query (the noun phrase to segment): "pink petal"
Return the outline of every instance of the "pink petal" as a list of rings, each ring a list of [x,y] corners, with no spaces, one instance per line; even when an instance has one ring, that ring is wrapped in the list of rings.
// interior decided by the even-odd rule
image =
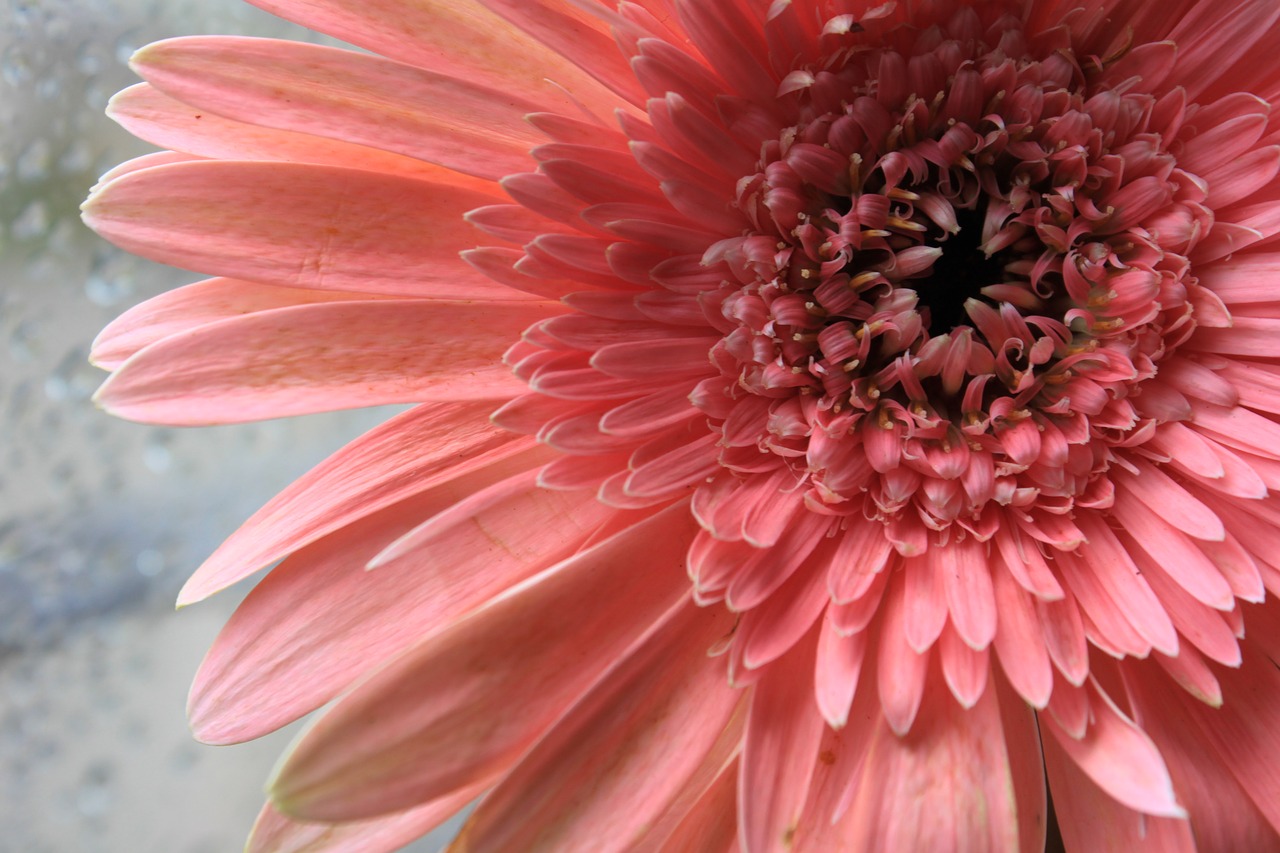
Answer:
[[[499,400],[516,395],[525,387],[498,359],[518,331],[555,308],[542,303],[398,301],[320,303],[266,311],[205,325],[184,336],[161,340],[131,357],[100,389],[95,401],[112,414],[134,420],[171,425],[229,423],[339,409],[427,400]]]
[[[828,724],[837,730],[847,724],[863,664],[868,643],[868,636],[865,631],[845,637],[838,631],[829,613],[822,625],[815,664],[815,695],[818,706]]]
[[[687,602],[573,707],[484,801],[469,821],[461,836],[468,852],[529,850],[598,851],[603,838],[620,848],[631,849],[667,811],[697,774],[697,791],[708,789],[732,751],[723,744],[713,767],[705,758],[719,743],[743,695],[727,684],[722,660],[707,657],[706,650],[732,630],[732,618],[722,608],[702,609]]]
[[[1185,817],[1185,812],[1176,800],[1171,780],[1158,750],[1145,733],[1119,710],[1109,696],[1091,680],[1087,687],[1092,719],[1083,737],[1075,738],[1063,730],[1052,715],[1040,715],[1041,724],[1053,737],[1045,739],[1046,745],[1051,739],[1071,763],[1120,804],[1149,815],[1178,818]],[[1050,779],[1056,801],[1059,787],[1051,771]]]
[[[640,847],[636,853],[656,853],[660,850],[683,851],[701,851],[729,853],[737,848],[737,819],[736,804],[738,765],[736,761],[722,771],[714,783],[694,805],[686,817],[659,848]]]
[[[440,166],[407,156],[335,139],[237,121],[191,106],[162,93],[150,84],[142,83],[125,89],[112,98],[108,106],[108,116],[136,136],[158,146],[216,160],[266,160],[324,165],[403,175],[414,178],[468,187],[480,192],[492,192],[491,182],[450,171]]]
[[[1080,612],[1074,597],[1065,590],[1066,594],[1062,600],[1047,602],[1039,599],[1034,602],[1037,615],[1044,632],[1045,646],[1052,661],[1070,684],[1081,685],[1088,673],[1088,646]]]
[[[1158,506],[1164,519],[1187,534],[1201,540],[1222,541],[1225,535],[1221,520],[1207,507],[1159,469],[1144,460],[1133,460],[1137,474],[1130,474],[1113,469],[1112,479],[1118,490],[1128,494],[1128,498],[1117,495],[1117,500],[1130,499],[1152,506]]]
[[[990,668],[988,647],[975,651],[960,636],[951,624],[939,637],[938,656],[946,683],[955,699],[963,708],[972,708],[986,691]]]
[[[481,783],[409,810],[365,821],[334,824],[305,823],[292,820],[279,812],[269,801],[259,814],[246,845],[245,853],[392,853],[433,830],[464,807],[487,787],[489,783]]]
[[[343,292],[272,287],[218,277],[163,293],[127,311],[104,329],[94,341],[90,357],[94,365],[113,371],[135,353],[152,343],[221,320],[261,311],[303,304],[359,300],[369,301],[381,298],[370,294],[355,294]]]
[[[143,48],[131,59],[133,70],[164,93],[194,107],[235,120],[359,144],[425,160],[459,172],[493,180],[532,167],[528,150],[543,140],[541,132],[522,120],[525,114],[546,106],[450,76],[431,72],[372,55],[299,42],[233,37],[190,37],[162,41]],[[562,97],[562,110],[573,109]]]
[[[290,557],[267,576],[243,602],[214,643],[193,684],[188,706],[192,729],[201,740],[212,743],[240,742],[267,733],[321,706],[377,666],[452,623],[519,582],[574,554],[613,513],[585,494],[565,495],[536,488],[531,471],[484,487],[504,471],[499,467],[468,479],[465,486],[482,490],[462,503],[471,515],[455,525],[439,524],[430,549],[370,573],[362,567],[388,541],[436,513],[443,513],[460,498],[457,483],[429,492],[353,524]]]
[[[1053,674],[1041,622],[1036,613],[1030,597],[1016,582],[1008,572],[995,570],[993,584],[998,627],[993,643],[1000,665],[1012,686],[1028,703],[1037,708],[1043,708],[1047,702],[1053,686]]]
[[[768,668],[753,692],[744,743],[739,782],[740,839],[744,847],[754,853],[780,853],[789,847],[807,796],[824,727],[824,721],[812,702],[815,637],[793,650],[787,658]]]
[[[582,10],[580,5],[566,0],[477,0],[485,7],[506,19],[525,33],[584,70],[590,76],[633,104],[643,104],[644,96],[625,58],[619,52],[604,20],[605,8],[594,4],[583,4],[596,11],[596,16]]]
[[[909,731],[920,707],[924,692],[928,671],[929,653],[919,654],[908,643],[905,627],[905,584],[895,580],[889,587],[887,596],[882,604],[883,618],[879,628],[877,682],[883,714],[893,731],[900,736]]]
[[[683,502],[562,563],[397,659],[340,701],[306,733],[287,756],[272,786],[273,799],[286,814],[313,820],[354,820],[405,808],[483,779],[514,761],[612,664],[688,591],[683,562],[695,526]],[[511,705],[511,696],[523,697],[518,706]]]
[[[904,634],[909,645],[916,653],[924,653],[933,645],[946,623],[947,615],[946,580],[943,562],[937,555],[939,548],[933,548],[921,557],[907,559],[903,576],[905,589],[904,618]]]
[[[1223,610],[1230,609],[1234,601],[1232,590],[1216,567],[1197,546],[1195,541],[1187,537],[1148,506],[1137,500],[1123,498],[1116,501],[1113,513],[1124,529],[1153,560],[1172,578],[1195,598],[1208,606]]]
[[[1009,746],[1023,747],[1034,740],[1034,724],[1029,710],[1010,705],[1010,714],[1005,717],[993,690],[986,691],[973,708],[965,711],[935,685],[923,704],[920,715],[908,734],[896,736],[883,721],[875,726],[871,744],[855,784],[853,801],[842,823],[850,850],[923,851],[964,850],[1019,851],[1023,834],[1035,838],[1037,827],[1020,827],[1020,804],[1015,799],[1015,792],[1028,789],[1014,780]],[[1028,821],[1032,823],[1038,813],[1032,803],[1027,803]]]
[[[391,419],[352,442],[292,484],[252,516],[191,576],[179,597],[179,606],[194,603],[300,548],[393,504],[506,458],[526,455],[532,443],[514,439],[486,422],[487,402],[422,405]]]
[[[597,115],[609,118],[618,100],[556,53],[546,49],[472,0],[416,0],[412,7],[396,0],[254,0],[254,4],[282,17],[377,53],[421,68],[463,77],[494,89],[511,92],[539,104],[559,98],[567,87],[578,101],[587,103]]]
[[[1177,818],[1157,817],[1127,808],[1090,778],[1064,750],[1058,737],[1045,736],[1042,741],[1049,786],[1066,849],[1111,853],[1196,853],[1197,849],[1188,822]]]
[[[1144,729],[1158,746],[1167,764],[1176,789],[1186,804],[1198,851],[1255,851],[1269,853],[1280,851],[1280,838],[1210,743],[1195,725],[1187,725],[1182,715],[1173,711],[1187,702],[1179,690],[1160,674],[1136,667],[1124,670],[1126,687]]]
[[[288,286],[439,298],[465,298],[502,293],[492,282],[477,275],[456,253],[474,244],[475,232],[461,217],[467,210],[494,202],[497,198],[454,185],[413,180],[354,169],[288,163],[195,161],[133,172],[100,187],[83,206],[85,223],[122,248],[153,260],[217,275]]]
[[[1199,275],[1202,286],[1208,287],[1225,302],[1229,304],[1270,303],[1276,300],[1275,290],[1268,285],[1271,277],[1280,272],[1280,253],[1252,252],[1207,265]]]
[[[931,548],[927,555],[933,557],[942,576],[952,624],[961,638],[974,650],[985,649],[996,633],[996,610],[989,562],[986,545],[970,537],[946,547]]]
[[[1178,46],[1175,76],[1187,87],[1189,97],[1194,99],[1233,66],[1233,60],[1267,35],[1280,13],[1280,9],[1265,3],[1257,3],[1246,0],[1231,0],[1210,8],[1193,3],[1168,35]]]

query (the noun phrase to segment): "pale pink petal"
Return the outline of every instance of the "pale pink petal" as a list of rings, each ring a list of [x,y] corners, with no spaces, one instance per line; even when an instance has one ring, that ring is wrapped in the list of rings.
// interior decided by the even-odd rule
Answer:
[[[206,158],[225,160],[264,160],[318,164],[403,175],[413,178],[468,187],[481,192],[493,190],[489,181],[460,174],[418,159],[340,140],[237,121],[183,103],[162,93],[150,84],[143,83],[125,89],[113,97],[108,106],[108,115],[131,133],[155,145]]]
[[[289,163],[196,161],[156,167],[128,174],[100,187],[84,205],[84,220],[100,234],[128,250],[154,260],[210,274],[297,287],[455,299],[503,294],[492,282],[476,274],[456,253],[474,244],[475,232],[461,217],[468,210],[497,199],[462,187],[352,169]]]
[[[333,824],[308,823],[295,821],[282,814],[269,802],[264,806],[255,823],[245,848],[245,853],[392,853],[434,829],[460,810],[483,791],[489,783],[480,783],[429,803],[398,813],[365,821]]]
[[[692,808],[687,816],[666,840],[661,850],[715,853],[728,853],[737,847],[737,832],[738,826],[736,808],[738,765],[735,761],[724,769],[714,783]],[[640,850],[654,849],[641,846]]]
[[[1053,737],[1045,737],[1045,742],[1054,741],[1062,754],[1099,787],[1122,805],[1151,816],[1180,818],[1186,816],[1183,808],[1178,804],[1168,772],[1158,750],[1147,735],[1119,710],[1109,696],[1091,680],[1086,687],[1091,719],[1084,735],[1078,738],[1065,731],[1052,715],[1040,715],[1041,726]],[[1050,778],[1056,802],[1058,789],[1051,771]]]
[[[291,749],[272,784],[272,798],[286,814],[316,820],[354,820],[397,810],[484,779],[522,754],[597,677],[688,592],[682,560],[695,527],[684,504],[679,504],[555,567],[384,667],[334,706]],[[510,697],[524,697],[516,706]]]
[[[1145,461],[1135,460],[1136,474],[1116,474],[1113,479],[1118,489],[1126,493],[1134,500],[1161,507],[1161,514],[1167,521],[1194,538],[1210,541],[1221,541],[1224,537],[1222,522],[1212,511],[1159,469]]]
[[[935,685],[910,731],[898,736],[883,722],[877,722],[868,752],[855,785],[852,803],[842,823],[852,850],[962,850],[1017,851],[1022,850],[1020,819],[1006,733],[1011,733],[1014,745],[1025,746],[1033,731],[1032,714],[1024,707],[1004,718],[994,690],[988,690],[972,709],[964,710]]]
[[[1014,688],[1028,703],[1037,708],[1044,708],[1053,686],[1053,673],[1042,627],[1029,594],[1022,590],[1009,573],[997,570],[994,574],[993,584],[998,627],[993,644],[1000,666]]]
[[[952,624],[961,638],[973,649],[981,650],[987,647],[996,633],[996,608],[986,544],[969,538],[945,548],[931,548],[928,554],[937,560],[937,569],[943,578],[947,604]]]
[[[739,836],[744,847],[754,853],[780,853],[790,846],[807,796],[824,727],[823,719],[809,699],[813,694],[815,637],[810,637],[777,666],[769,667],[753,691],[744,742],[738,794],[740,821]]]
[[[929,659],[929,653],[920,654],[909,645],[905,628],[905,584],[898,580],[889,585],[888,593],[883,604],[883,618],[878,628],[879,635],[877,683],[883,713],[893,731],[901,736],[909,731],[920,707],[926,685]]]
[[[329,410],[425,400],[502,400],[518,394],[523,386],[498,360],[508,341],[530,322],[545,316],[555,306],[531,302],[488,303],[398,300],[373,302],[329,302],[266,311],[205,325],[185,335],[161,340],[131,357],[100,389],[95,400],[113,414],[140,421],[178,425],[240,422]],[[424,335],[433,345],[423,347]]]
[[[312,303],[380,299],[376,295],[265,286],[231,279],[220,278],[203,281],[163,293],[127,311],[106,327],[94,341],[90,358],[95,365],[110,370],[116,369],[131,356],[151,343],[221,320],[261,311]]]
[[[472,816],[457,843],[470,853],[522,850],[598,851],[604,839],[617,849],[632,849],[699,770],[711,770],[700,786],[709,787],[720,767],[705,768],[704,756],[718,743],[742,696],[725,682],[722,662],[708,657],[706,651],[732,629],[732,618],[722,608],[701,609],[687,602],[573,707],[484,801]],[[728,756],[718,757],[722,767]]]
[[[255,5],[316,30],[324,32],[387,57],[430,70],[459,76],[496,89],[513,92],[539,103],[559,97],[563,87],[568,85],[576,100],[587,102],[599,116],[608,117],[618,102],[596,82],[553,51],[544,48],[473,0],[418,0],[409,7],[399,0],[253,0]]]
[[[1181,799],[1186,805],[1198,851],[1257,851],[1261,853],[1280,851],[1280,838],[1244,789],[1196,726],[1186,724],[1181,716],[1169,712],[1186,701],[1179,690],[1154,672],[1136,669],[1126,673],[1125,684],[1136,707],[1136,717],[1160,749]]]
[[[295,482],[258,511],[212,555],[188,581],[179,598],[179,606],[196,602],[249,574],[322,537],[397,502],[502,459],[528,452],[531,443],[514,439],[481,420],[489,403],[455,403],[421,405],[392,419],[360,437]]]
[[[1186,536],[1140,500],[1121,499],[1116,502],[1113,512],[1125,531],[1165,572],[1194,597],[1205,604],[1218,609],[1230,609],[1234,600],[1232,590],[1215,566],[1197,546],[1195,541]]]
[[[815,696],[819,709],[830,726],[839,729],[846,726],[865,658],[869,638],[865,631],[844,637],[837,629],[829,612],[822,625],[815,666]]]
[[[464,80],[424,70],[371,55],[304,43],[233,37],[190,37],[157,42],[136,53],[130,64],[141,76],[164,93],[191,106],[238,121],[342,140],[424,160],[459,172],[493,180],[530,167],[528,149],[543,141],[542,133],[522,119],[525,114],[546,106]],[[417,107],[426,102],[433,106],[429,111]]]
[[[1046,736],[1042,738],[1045,764],[1052,799],[1066,849],[1104,853],[1196,853],[1197,849],[1188,821],[1177,817],[1161,817],[1139,812],[1122,805],[1109,790],[1102,789],[1065,751],[1060,738]],[[1042,730],[1045,717],[1041,714]]]
[[[532,473],[519,474],[485,487],[505,472],[500,464],[460,483],[430,491],[348,526],[284,560],[250,594],[225,626],[200,668],[189,698],[188,713],[193,731],[203,741],[213,743],[241,742],[273,730],[328,702],[374,666],[439,631],[513,585],[574,554],[613,512],[584,495],[549,493],[535,487]],[[464,502],[472,512],[471,521],[441,528],[430,550],[369,573],[363,566],[389,540],[414,527],[421,519],[446,510],[459,498],[460,485],[481,490]],[[306,591],[320,587],[326,594],[306,596]],[[517,518],[529,518],[530,526],[521,526]]]
[[[562,0],[476,0],[482,5],[504,18],[528,35],[587,72],[590,76],[633,104],[643,103],[644,96],[626,60],[618,51],[605,22],[605,6],[585,3],[597,13],[586,12],[579,4]]]

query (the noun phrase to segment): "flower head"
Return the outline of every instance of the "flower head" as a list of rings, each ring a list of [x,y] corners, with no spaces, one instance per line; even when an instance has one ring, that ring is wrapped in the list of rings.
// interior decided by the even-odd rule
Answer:
[[[106,237],[135,252],[218,276],[137,307],[102,334],[94,357],[115,372],[99,396],[110,411],[159,423],[213,423],[391,402],[421,403],[349,446],[266,506],[192,577],[181,600],[191,603],[284,557],[237,611],[201,668],[190,701],[196,735],[219,744],[258,736],[337,699],[285,758],[253,840],[256,849],[394,849],[487,791],[456,849],[1032,850],[1044,846],[1048,787],[1068,849],[1261,849],[1279,844],[1280,630],[1266,592],[1279,593],[1280,345],[1275,57],[1280,8],[1268,0],[1137,2],[734,0],[259,1],[259,5],[382,55],[247,38],[176,39],[143,49],[134,65],[147,82],[118,95],[112,114],[135,134],[173,150],[120,166],[94,191],[85,216]]]

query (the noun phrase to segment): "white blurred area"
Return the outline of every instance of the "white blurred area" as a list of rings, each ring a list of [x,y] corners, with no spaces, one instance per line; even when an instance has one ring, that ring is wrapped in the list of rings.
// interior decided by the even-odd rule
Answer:
[[[88,346],[102,325],[140,300],[201,276],[149,264],[117,252],[81,226],[76,207],[99,174],[126,158],[150,151],[102,116],[109,95],[135,81],[125,62],[135,49],[152,40],[183,34],[220,33],[316,38],[234,0],[0,0],[0,455],[0,851],[68,853],[218,853],[239,850],[262,801],[262,786],[289,733],[244,746],[214,749],[191,741],[183,716],[187,685],[208,645],[244,589],[175,614],[171,605],[184,577],[238,524],[288,482],[384,416],[366,412],[198,430],[161,429],[116,421],[95,409],[88,399],[104,375],[86,363]]]

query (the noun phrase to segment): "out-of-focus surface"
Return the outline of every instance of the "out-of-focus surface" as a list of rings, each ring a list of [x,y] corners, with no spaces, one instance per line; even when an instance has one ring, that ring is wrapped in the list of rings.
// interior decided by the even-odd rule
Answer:
[[[237,748],[211,748],[191,742],[183,713],[187,686],[206,648],[243,590],[175,614],[171,603],[185,576],[239,523],[288,482],[385,415],[365,412],[199,430],[169,430],[119,422],[94,409],[89,398],[104,375],[86,363],[89,344],[100,327],[138,301],[201,276],[151,265],[114,250],[80,225],[77,206],[99,174],[125,159],[150,150],[102,116],[109,95],[137,81],[125,64],[132,51],[150,41],[176,35],[215,32],[317,39],[234,0],[0,0],[0,628],[0,851],[207,853],[238,850],[262,802],[261,788],[289,733]],[[438,849],[435,841],[413,849]]]

